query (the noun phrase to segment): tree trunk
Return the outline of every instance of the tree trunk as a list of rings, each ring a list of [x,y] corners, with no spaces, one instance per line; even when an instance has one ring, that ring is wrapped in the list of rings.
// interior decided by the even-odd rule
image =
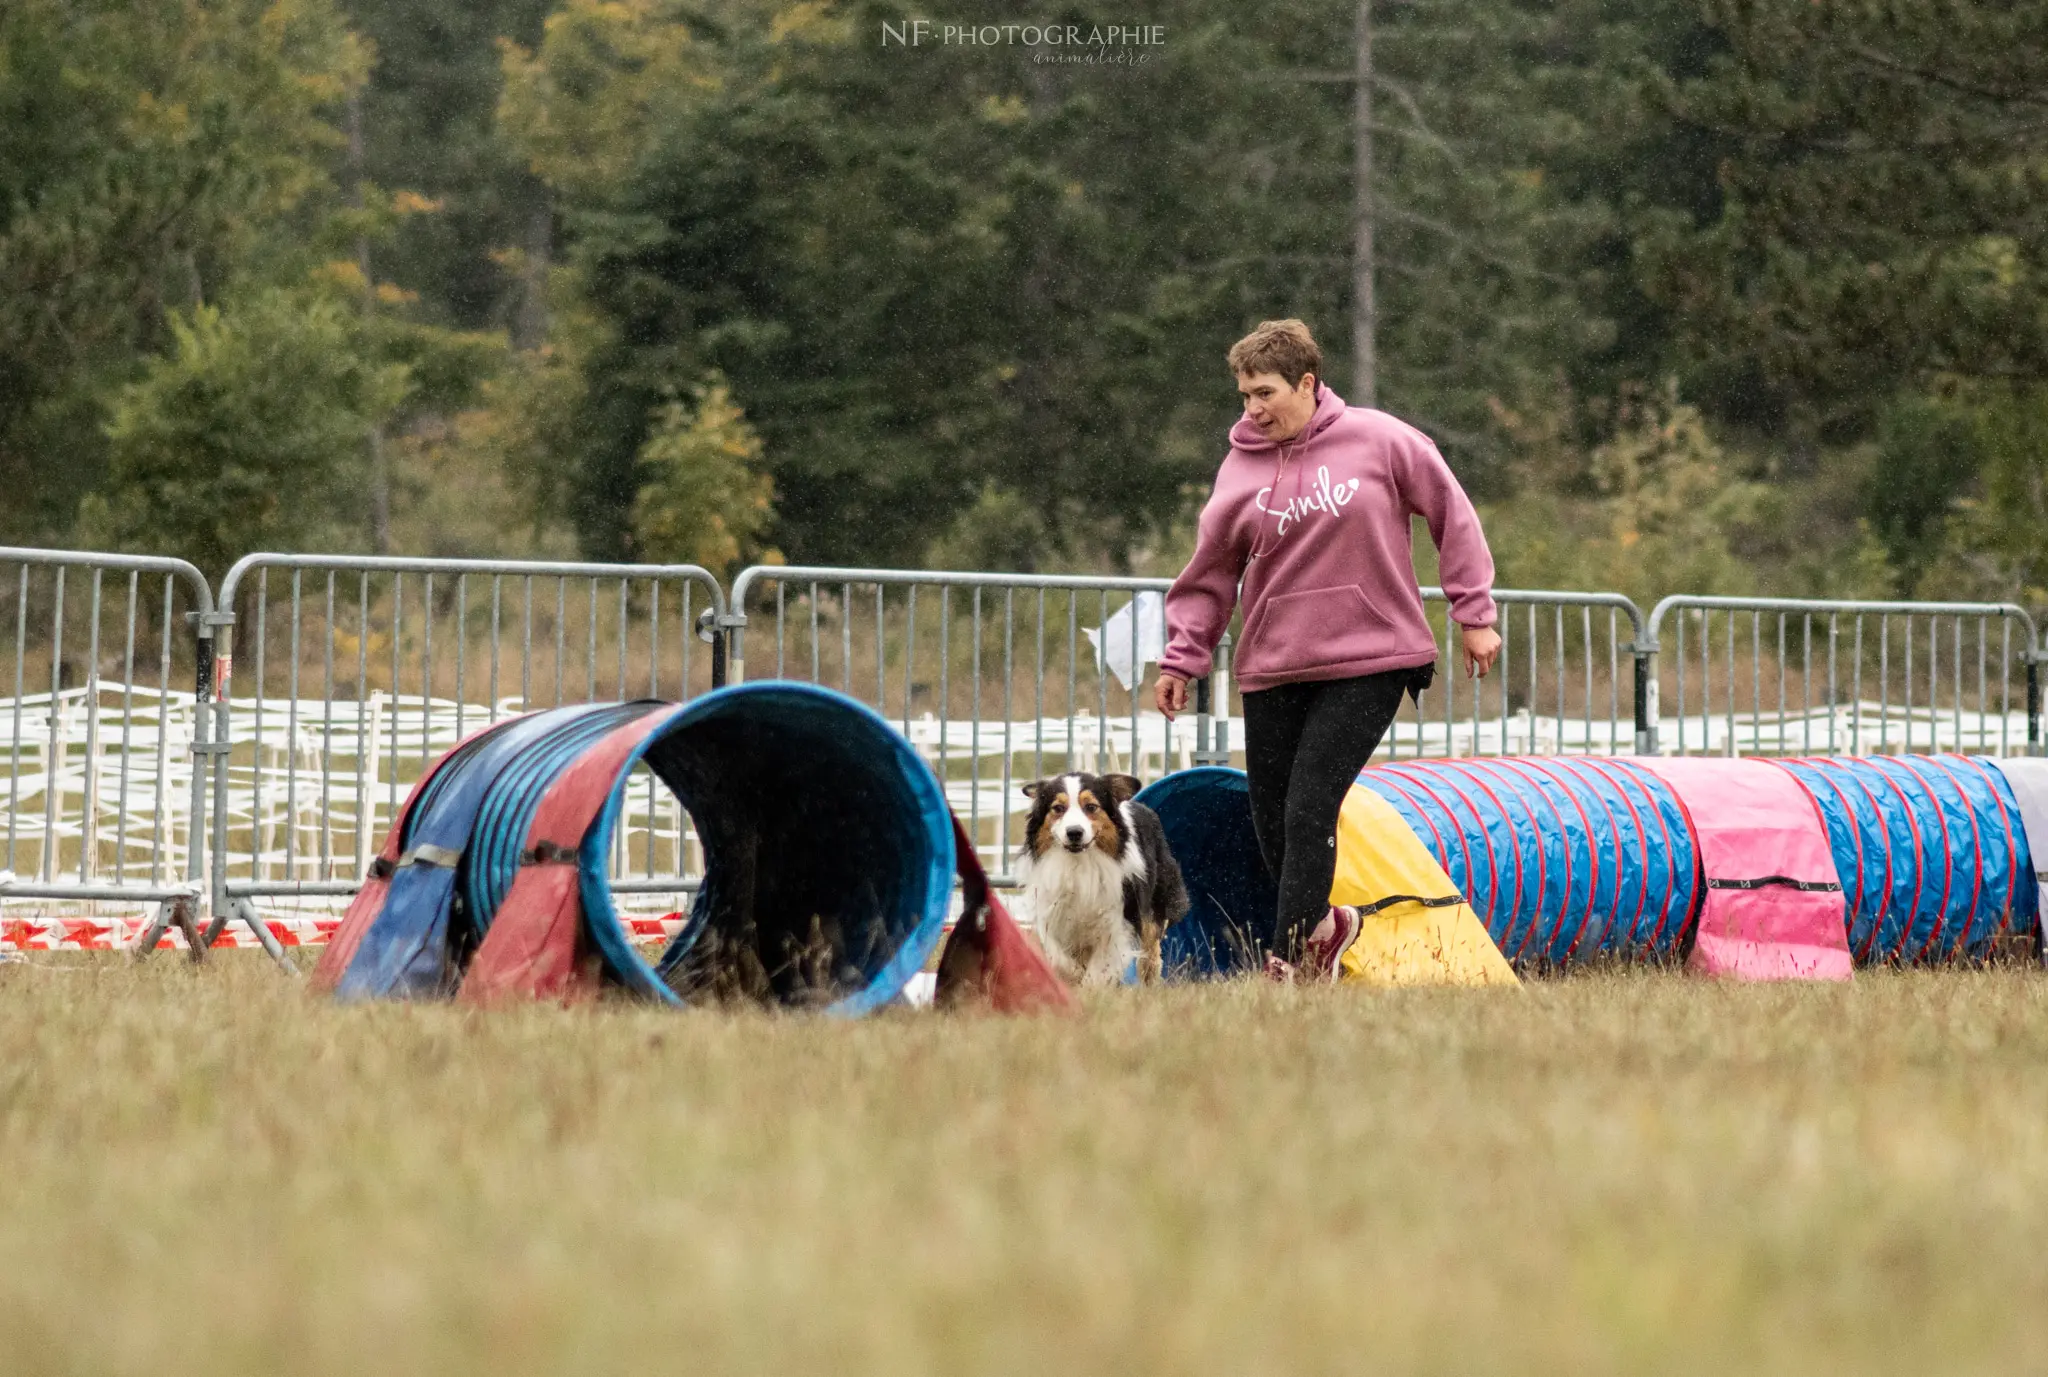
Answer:
[[[373,551],[379,555],[388,554],[390,549],[390,482],[381,422],[373,422],[369,434],[369,525]],[[358,85],[349,92],[346,110],[351,207],[360,210],[364,205],[364,146],[361,89]],[[371,275],[370,245],[366,236],[358,236],[355,245],[357,264],[364,283],[363,308],[366,316],[374,310],[374,287]]]
[[[552,220],[552,196],[545,187],[536,187],[534,203],[528,213],[524,250],[520,302],[513,319],[513,346],[521,351],[537,349],[546,342],[548,321],[545,289],[551,254]]]
[[[1354,369],[1351,400],[1355,405],[1376,406],[1376,325],[1373,169],[1372,120],[1372,27],[1371,0],[1358,0],[1355,33],[1354,117],[1354,213],[1352,346]]]

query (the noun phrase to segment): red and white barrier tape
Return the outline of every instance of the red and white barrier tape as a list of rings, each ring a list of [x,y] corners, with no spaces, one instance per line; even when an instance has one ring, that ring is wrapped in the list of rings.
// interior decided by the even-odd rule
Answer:
[[[150,925],[149,916],[96,919],[71,917],[0,918],[0,951],[42,952],[130,949]],[[284,947],[324,945],[341,924],[338,916],[315,918],[272,918],[264,921],[271,932]],[[629,918],[625,922],[633,938],[649,941],[671,939],[682,926],[681,917],[674,916]],[[230,923],[213,945],[217,948],[258,948],[256,937],[241,923]],[[184,935],[173,927],[158,943],[158,950],[185,949]]]

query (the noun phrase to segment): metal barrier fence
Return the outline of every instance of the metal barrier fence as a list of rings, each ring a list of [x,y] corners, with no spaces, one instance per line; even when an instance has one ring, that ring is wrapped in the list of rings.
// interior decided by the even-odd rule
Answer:
[[[641,696],[687,699],[752,670],[839,687],[895,722],[936,772],[993,872],[1008,882],[1026,810],[1020,783],[1078,767],[1150,775],[1235,759],[1228,635],[1187,716],[1172,724],[1150,707],[1148,666],[1163,636],[1164,579],[755,566],[737,576],[730,600],[700,567],[253,554],[230,569],[216,603],[198,569],[178,559],[0,547],[0,565],[15,565],[12,674],[0,638],[0,722],[8,746],[1,904],[155,905],[143,948],[176,922],[197,945],[238,919],[279,959],[284,952],[255,903],[264,898],[333,916],[355,889],[404,794],[431,760],[473,730],[527,708]],[[2040,634],[2017,605],[1668,597],[1647,616],[1621,594],[1496,589],[1503,656],[1488,680],[1467,681],[1443,594],[1422,590],[1444,650],[1435,687],[1401,711],[1382,748],[1386,755],[2041,752]],[[650,775],[633,783],[613,869],[620,892],[667,896],[694,888],[702,859],[688,815]],[[122,944],[137,925],[118,920],[91,928]],[[204,938],[194,926],[203,900],[212,918]]]
[[[2037,631],[2032,617],[2013,604],[1720,598],[1680,595],[1657,603],[1642,650],[1649,688],[1647,752],[1746,754],[1881,753],[1915,750],[1994,754],[2037,753],[2041,742]],[[1673,731],[1659,733],[1658,703],[1667,682],[1676,695]]]
[[[1008,883],[1026,806],[1017,784],[1065,769],[1122,770],[1149,776],[1200,763],[1230,763],[1232,738],[1227,637],[1210,684],[1197,684],[1192,731],[1152,710],[1144,662],[1156,654],[1164,620],[1146,607],[1171,585],[1164,579],[772,566],[742,571],[733,585],[730,623],[733,669],[828,684],[861,699],[895,722],[939,775],[999,884]],[[1635,740],[1633,647],[1643,623],[1638,608],[1624,596],[1501,589],[1503,656],[1494,677],[1478,683],[1458,680],[1459,647],[1443,593],[1429,587],[1423,597],[1438,614],[1449,669],[1419,703],[1405,703],[1384,744],[1388,755],[1626,752]]]
[[[25,899],[156,903],[155,931],[175,920],[189,932],[198,908],[205,855],[202,774],[195,766],[211,753],[208,701],[214,605],[208,583],[195,567],[181,560],[93,552],[0,548],[0,566],[14,565],[13,587],[0,592],[13,605],[12,672],[0,671],[12,697],[0,701],[0,720],[6,724],[5,875],[0,877],[0,903]]]
[[[1195,691],[1192,722],[1171,722],[1146,707],[1144,597],[1161,598],[1171,581],[1109,576],[1024,575],[754,565],[733,582],[729,624],[731,673],[795,678],[839,688],[893,721],[938,775],[998,883],[1010,883],[1010,866],[1021,837],[1021,783],[1072,769],[1161,773],[1229,758],[1228,644],[1219,649],[1216,669]]]
[[[1640,749],[1638,678],[1635,647],[1644,625],[1635,602],[1620,594],[1495,589],[1502,652],[1494,670],[1484,681],[1463,678],[1462,650],[1441,589],[1423,588],[1425,606],[1436,618],[1441,649],[1436,683],[1420,702],[1406,701],[1381,746],[1386,757],[1534,754],[1628,754]]]
[[[215,932],[230,915],[255,923],[254,898],[271,896],[333,907],[357,889],[374,850],[414,780],[454,742],[508,714],[566,704],[647,696],[686,700],[723,682],[723,596],[717,580],[701,567],[260,554],[241,559],[223,580],[215,699],[221,755],[214,777],[211,874]],[[690,889],[693,835],[681,806],[645,770],[630,789],[613,862],[618,891],[670,894]]]

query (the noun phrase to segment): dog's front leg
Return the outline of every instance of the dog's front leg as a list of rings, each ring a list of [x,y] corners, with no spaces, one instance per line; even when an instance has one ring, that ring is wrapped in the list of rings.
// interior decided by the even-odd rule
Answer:
[[[1140,927],[1141,948],[1139,962],[1139,974],[1141,983],[1149,986],[1160,982],[1163,971],[1162,943],[1164,926],[1154,916],[1148,915],[1141,920]]]
[[[1070,986],[1081,984],[1085,974],[1084,969],[1076,962],[1063,945],[1048,931],[1042,928],[1038,931],[1039,945],[1056,974],[1062,981]]]

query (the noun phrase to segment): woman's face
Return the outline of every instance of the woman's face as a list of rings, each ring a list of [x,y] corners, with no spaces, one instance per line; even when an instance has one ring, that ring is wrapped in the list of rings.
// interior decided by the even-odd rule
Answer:
[[[1246,417],[1251,420],[1266,440],[1277,443],[1292,439],[1306,427],[1316,408],[1316,377],[1305,373],[1298,384],[1292,387],[1276,372],[1239,375],[1238,383]]]

